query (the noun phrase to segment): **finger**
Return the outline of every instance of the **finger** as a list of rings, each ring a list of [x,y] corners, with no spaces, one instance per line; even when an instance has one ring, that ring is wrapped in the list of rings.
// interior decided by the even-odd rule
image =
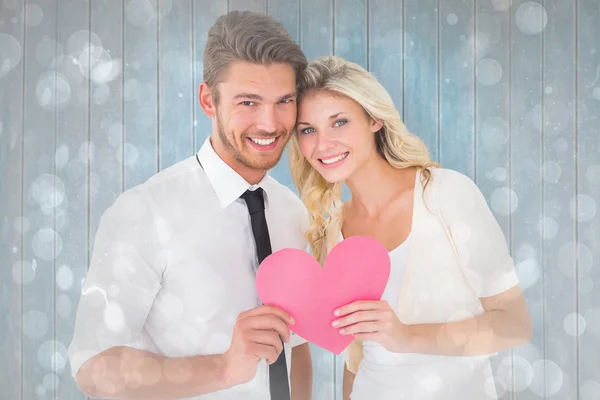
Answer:
[[[332,324],[333,327],[343,327],[361,322],[377,321],[382,319],[382,315],[381,311],[377,310],[371,310],[367,311],[358,311],[344,317],[339,318],[333,321]]]
[[[361,300],[363,301],[357,301],[340,307],[334,311],[334,315],[337,316],[347,315],[347,314],[363,310],[373,310],[381,308],[381,301],[367,301]]]
[[[267,360],[268,364],[272,364],[276,361],[280,354],[273,346],[266,345],[257,343],[253,343],[250,349],[253,355],[259,359]]]
[[[263,305],[244,312],[240,314],[239,319],[243,319],[263,315],[275,315],[283,321],[288,324],[294,324],[295,320],[291,316],[290,314],[282,309],[275,306],[269,305]]]
[[[256,331],[251,331],[247,334],[246,339],[254,343],[271,346],[275,349],[278,355],[283,349],[283,344],[279,335],[275,331],[259,330],[254,330]]]
[[[361,322],[356,324],[348,326],[339,330],[340,334],[347,335],[352,335],[364,333],[374,333],[379,331],[380,324],[377,322]]]
[[[246,318],[243,322],[243,330],[256,330],[275,331],[281,338],[281,340],[288,342],[290,338],[290,330],[288,326],[279,318],[273,315],[261,315],[257,316],[251,317]]]
[[[380,333],[377,332],[373,333],[357,333],[353,335],[354,338],[363,341],[374,341],[379,342],[379,334]]]

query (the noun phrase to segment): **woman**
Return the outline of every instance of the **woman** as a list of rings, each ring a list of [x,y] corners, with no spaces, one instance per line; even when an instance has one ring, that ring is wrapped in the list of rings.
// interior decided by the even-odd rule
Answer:
[[[529,342],[532,329],[529,316],[503,234],[476,185],[466,176],[442,167],[431,160],[424,144],[406,129],[389,95],[373,76],[356,64],[331,56],[314,60],[300,80],[297,128],[290,142],[289,154],[292,177],[310,214],[311,224],[306,234],[316,258],[322,263],[335,244],[356,234],[375,237],[388,249],[391,261],[390,277],[381,301],[360,301],[341,307],[332,317],[332,323],[343,335],[353,335],[355,340],[345,352],[344,399],[360,400],[411,399],[492,399],[498,397],[488,356],[500,351]],[[351,200],[341,205],[341,189],[345,182],[351,193]]]

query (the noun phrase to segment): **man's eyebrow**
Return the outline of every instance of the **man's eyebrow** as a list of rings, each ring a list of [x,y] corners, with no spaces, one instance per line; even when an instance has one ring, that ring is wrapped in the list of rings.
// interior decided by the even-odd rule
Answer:
[[[234,96],[234,99],[240,99],[240,98],[256,100],[257,100],[261,101],[265,99],[261,96],[257,94],[249,93],[241,93]],[[279,101],[291,98],[296,96],[298,94],[295,92],[291,92],[279,98]]]
[[[259,100],[263,100],[263,97],[257,94],[247,93],[241,93],[234,96],[234,99],[244,98],[249,99]]]
[[[335,114],[334,114],[329,117],[329,119],[334,119],[338,117],[339,115],[345,113],[343,112],[339,112]],[[310,125],[310,123],[306,122],[298,122],[297,125]]]

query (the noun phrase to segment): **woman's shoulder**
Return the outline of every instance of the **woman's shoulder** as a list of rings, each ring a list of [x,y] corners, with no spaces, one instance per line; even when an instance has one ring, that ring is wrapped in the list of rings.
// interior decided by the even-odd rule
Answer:
[[[465,190],[472,190],[478,187],[472,178],[465,174],[456,170],[440,167],[436,168],[430,168],[431,174],[431,184],[436,187],[436,191],[442,191],[446,194],[456,193]],[[452,193],[447,193],[448,190]]]

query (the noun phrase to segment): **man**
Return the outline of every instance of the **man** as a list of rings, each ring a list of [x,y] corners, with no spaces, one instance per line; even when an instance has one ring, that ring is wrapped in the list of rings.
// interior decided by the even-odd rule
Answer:
[[[291,390],[293,400],[310,398],[312,369],[308,343],[290,333],[291,318],[285,311],[261,304],[255,290],[255,273],[260,261],[270,253],[284,247],[307,248],[302,229],[307,216],[303,205],[293,192],[265,173],[279,161],[296,121],[296,81],[307,63],[304,55],[278,22],[260,14],[233,12],[219,18],[209,32],[204,59],[204,80],[199,89],[199,101],[204,111],[212,120],[212,133],[195,155],[157,174],[143,184],[123,193],[102,217],[95,240],[93,256],[78,309],[74,337],[69,349],[72,372],[81,390],[91,397],[130,399],[173,399],[177,398],[278,400],[288,398]]]

